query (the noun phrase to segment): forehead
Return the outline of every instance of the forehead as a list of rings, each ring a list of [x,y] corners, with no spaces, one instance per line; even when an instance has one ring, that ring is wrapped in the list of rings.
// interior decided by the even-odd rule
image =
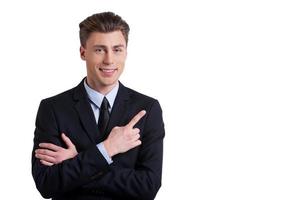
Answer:
[[[98,32],[92,32],[86,42],[86,45],[89,46],[99,45],[110,46],[122,45],[126,46],[126,42],[124,37],[121,31],[115,31],[106,33]]]

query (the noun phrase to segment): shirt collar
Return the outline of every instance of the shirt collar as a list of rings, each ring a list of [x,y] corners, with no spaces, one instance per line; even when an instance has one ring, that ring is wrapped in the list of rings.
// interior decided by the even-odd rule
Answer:
[[[91,102],[96,106],[99,108],[101,107],[101,103],[102,103],[104,96],[104,95],[93,89],[86,83],[86,79],[85,78],[84,85],[85,89]],[[105,96],[107,99],[110,105],[110,108],[112,108],[119,88],[119,81],[114,88]]]

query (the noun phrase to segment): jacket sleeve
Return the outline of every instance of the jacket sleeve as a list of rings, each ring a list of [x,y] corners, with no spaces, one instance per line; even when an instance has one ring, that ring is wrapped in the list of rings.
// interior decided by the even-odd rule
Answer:
[[[43,100],[40,104],[36,120],[36,126],[34,134],[34,145],[32,155],[32,174],[37,188],[44,198],[50,198],[63,193],[73,190],[82,185],[95,179],[105,173],[108,169],[108,165],[106,161],[98,150],[96,146],[93,146],[86,150],[80,153],[74,158],[66,160],[59,164],[51,166],[51,167],[41,164],[40,160],[35,158],[35,154],[34,152],[38,147],[39,143],[44,142],[49,142],[60,146],[64,146],[63,142],[62,142],[55,116],[51,104],[48,100]]]
[[[84,188],[98,190],[103,193],[107,193],[110,195],[118,195],[117,197],[125,199],[154,199],[161,185],[162,168],[163,150],[163,139],[165,135],[164,125],[162,117],[162,111],[158,101],[155,101],[148,113],[143,131],[142,144],[140,148],[136,164],[134,169],[124,168],[119,167],[113,162],[107,174],[82,187]]]

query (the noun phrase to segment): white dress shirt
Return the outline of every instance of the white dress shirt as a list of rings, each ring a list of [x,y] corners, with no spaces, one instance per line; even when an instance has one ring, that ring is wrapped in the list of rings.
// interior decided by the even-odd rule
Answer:
[[[89,98],[91,107],[94,114],[95,120],[98,123],[99,116],[102,102],[104,97],[106,97],[108,101],[110,106],[109,108],[109,112],[111,112],[119,87],[119,81],[116,85],[109,93],[105,96],[97,91],[93,89],[86,83],[86,79],[85,78],[84,85],[84,86]],[[97,143],[97,147],[108,163],[109,164],[111,164],[113,162],[111,158],[108,154],[103,144],[103,142],[102,142],[98,144]]]

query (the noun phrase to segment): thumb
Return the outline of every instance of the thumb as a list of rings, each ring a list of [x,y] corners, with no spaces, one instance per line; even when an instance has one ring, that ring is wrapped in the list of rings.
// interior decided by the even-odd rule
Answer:
[[[64,141],[68,148],[74,147],[74,145],[68,137],[63,133],[61,135],[63,141]]]

